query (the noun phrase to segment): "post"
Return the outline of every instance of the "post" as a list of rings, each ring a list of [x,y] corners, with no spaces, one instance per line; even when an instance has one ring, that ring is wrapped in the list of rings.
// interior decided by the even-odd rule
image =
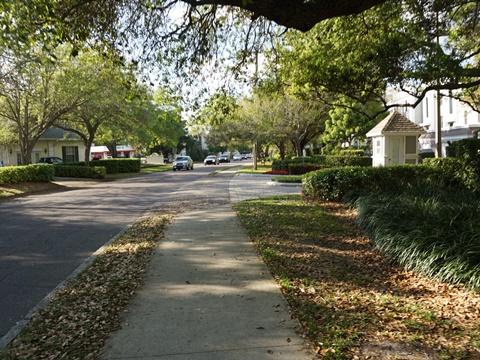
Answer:
[[[257,145],[258,147],[256,140],[254,144],[254,148],[253,161],[254,161],[253,166],[253,170],[257,170],[257,158],[258,150]]]
[[[436,157],[441,159],[442,155],[442,148],[441,121],[441,95],[440,90],[437,90],[437,108],[436,131],[435,135],[436,147]]]

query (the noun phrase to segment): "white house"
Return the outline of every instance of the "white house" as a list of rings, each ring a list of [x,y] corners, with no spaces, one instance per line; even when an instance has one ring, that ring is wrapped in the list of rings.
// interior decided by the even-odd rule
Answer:
[[[427,132],[422,127],[414,123],[396,111],[393,111],[370,131],[366,135],[372,139],[372,165],[375,166],[401,165],[406,164],[418,164],[418,140],[419,136]]]
[[[435,136],[436,130],[437,116],[440,116],[442,147],[442,156],[445,156],[445,148],[449,142],[470,137],[476,137],[477,133],[480,129],[480,114],[472,110],[468,105],[464,104],[457,100],[449,97],[447,93],[441,94],[440,105],[440,112],[438,115],[437,106],[437,91],[430,91],[426,95],[422,102],[414,108],[406,106],[397,106],[396,111],[403,115],[416,124],[423,127],[427,132],[419,138],[419,146],[420,152],[434,152],[436,148],[436,143]],[[387,100],[389,104],[412,104],[416,99],[412,96],[404,92],[400,92],[390,89],[387,93]]]
[[[51,127],[42,135],[36,143],[32,152],[31,164],[34,164],[38,162],[41,157],[57,157],[61,158],[66,162],[73,162],[84,161],[85,147],[83,143],[75,134],[56,127]],[[2,147],[0,150],[0,159],[5,166],[12,165],[22,165],[21,162],[20,149],[18,145],[13,145],[10,147]]]

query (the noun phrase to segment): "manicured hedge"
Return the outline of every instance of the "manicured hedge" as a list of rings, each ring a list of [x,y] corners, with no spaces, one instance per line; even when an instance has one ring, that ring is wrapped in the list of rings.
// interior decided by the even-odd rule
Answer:
[[[51,165],[29,165],[25,166],[16,166],[0,167],[0,185],[6,184],[28,182],[51,182],[54,178],[54,167]]]
[[[466,188],[475,192],[480,192],[480,166],[474,162],[467,162],[460,158],[431,158],[423,160],[425,165],[438,169],[443,173],[445,177],[459,182]]]
[[[141,166],[140,158],[130,158],[126,159],[109,159],[95,160],[90,162],[90,166],[104,166],[108,174],[119,173],[140,172]]]
[[[352,156],[361,157],[365,156],[365,151],[360,149],[354,149],[356,150],[351,149],[353,150],[340,150],[338,154],[341,156]]]
[[[105,178],[107,173],[105,167],[101,166],[88,167],[84,166],[75,166],[55,165],[55,176],[60,177],[88,178],[101,179]]]
[[[299,164],[289,164],[288,169],[288,174],[291,175],[300,175],[305,174],[309,172],[318,170],[322,168],[324,168],[325,167],[320,165],[309,163],[303,163]]]
[[[414,185],[420,183],[439,182],[447,186],[456,186],[465,187],[459,179],[448,175],[443,169],[422,165],[404,165],[400,166],[374,167],[349,167],[320,170],[306,174],[303,183],[303,192],[305,196],[330,201],[340,201],[349,191],[373,191],[377,190],[388,191],[397,191],[405,187]]]
[[[351,154],[349,155],[318,155],[311,157],[300,158],[302,157],[286,160],[273,160],[272,165],[272,170],[289,170],[289,167],[295,165],[299,164],[308,163],[317,165],[322,168],[331,168],[347,166],[356,166],[367,167],[372,166],[372,160],[370,157],[362,156],[355,156]]]

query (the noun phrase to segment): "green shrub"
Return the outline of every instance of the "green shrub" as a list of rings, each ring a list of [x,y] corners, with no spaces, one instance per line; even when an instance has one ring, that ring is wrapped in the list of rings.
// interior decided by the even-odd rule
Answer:
[[[296,183],[300,184],[302,183],[303,175],[281,175],[283,176],[278,176],[271,179],[271,181],[282,183]]]
[[[372,166],[372,160],[370,157],[362,156],[356,156],[326,155],[314,155],[316,156],[303,158],[301,157],[296,157],[292,159],[288,160],[274,160],[272,163],[272,170],[289,170],[289,166],[293,164],[311,163],[317,165],[319,165],[323,168],[328,167],[332,168],[336,167],[351,166],[366,166],[364,167]]]
[[[358,196],[351,204],[357,209],[357,221],[365,229],[377,248],[390,259],[409,269],[452,283],[462,283],[474,289],[480,289],[480,229],[478,225],[480,218],[480,198],[468,190],[445,188],[440,184],[433,182],[429,184],[407,188],[401,193],[372,192]]]
[[[301,175],[309,172],[318,170],[325,167],[320,165],[309,163],[302,163],[298,164],[296,163],[294,164],[289,164],[288,169],[289,176],[290,175]]]
[[[472,138],[467,138],[453,142],[453,145],[457,147],[457,157],[469,163],[476,163],[473,165],[479,165],[480,157],[479,150],[480,152],[480,139]]]
[[[444,177],[451,179],[461,184],[468,189],[475,192],[480,192],[480,177],[479,168],[473,164],[459,158],[432,158],[430,159],[425,159],[424,164],[441,171]]]
[[[444,177],[441,169],[437,169],[432,167],[419,165],[403,165],[401,166],[373,167],[349,167],[319,170],[306,174],[303,183],[303,192],[305,196],[328,201],[340,201],[349,191],[400,191],[406,187],[412,186],[419,183],[428,183],[433,181],[440,182],[445,186],[458,186],[461,184],[457,179]]]
[[[350,150],[340,150],[338,154],[341,156],[354,156],[358,157],[365,156],[365,151],[360,149],[352,149]]]
[[[419,159],[419,163],[422,164],[423,164],[425,159],[434,158],[435,158],[435,154],[432,152],[423,152],[418,154]]]
[[[0,184],[6,184],[28,182],[51,182],[54,178],[54,169],[53,165],[29,165],[25,166],[16,166],[0,167]]]
[[[107,159],[95,160],[90,162],[90,166],[104,166],[108,174],[136,172],[140,172],[141,166],[140,158],[135,158],[121,159],[115,158],[117,159]]]
[[[446,154],[446,157],[452,157],[456,158],[458,156],[457,151],[458,153],[458,147],[453,145],[449,145],[451,146],[446,146],[445,150]],[[435,156],[430,156],[433,157]]]
[[[295,157],[295,158],[287,160],[283,160],[275,159],[272,161],[272,170],[283,170],[288,171],[289,169],[289,165],[294,164],[301,164],[304,162],[312,162],[312,158],[308,157],[303,158],[301,157]]]
[[[60,177],[88,178],[101,179],[105,178],[107,173],[105,167],[101,166],[88,167],[84,166],[75,166],[55,165],[55,176]]]
[[[334,167],[353,166],[368,167],[372,166],[372,158],[364,156],[351,156],[331,155],[325,156],[324,164],[330,167]]]

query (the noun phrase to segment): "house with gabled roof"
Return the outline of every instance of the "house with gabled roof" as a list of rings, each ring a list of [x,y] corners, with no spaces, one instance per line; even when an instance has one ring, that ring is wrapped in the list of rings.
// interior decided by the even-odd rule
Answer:
[[[372,162],[373,166],[403,165],[404,164],[417,164],[419,159],[418,153],[419,149],[418,140],[421,135],[426,133],[425,129],[411,121],[396,111],[394,111],[384,119],[366,134],[368,138],[372,138]]]
[[[48,129],[39,139],[36,143],[32,152],[31,164],[39,163],[40,158],[45,157],[57,157],[62,158],[64,162],[73,162],[84,161],[85,146],[83,142],[76,134],[53,126]],[[1,155],[1,159],[4,165],[22,165],[20,153],[20,149],[18,145],[14,145],[4,149]]]

